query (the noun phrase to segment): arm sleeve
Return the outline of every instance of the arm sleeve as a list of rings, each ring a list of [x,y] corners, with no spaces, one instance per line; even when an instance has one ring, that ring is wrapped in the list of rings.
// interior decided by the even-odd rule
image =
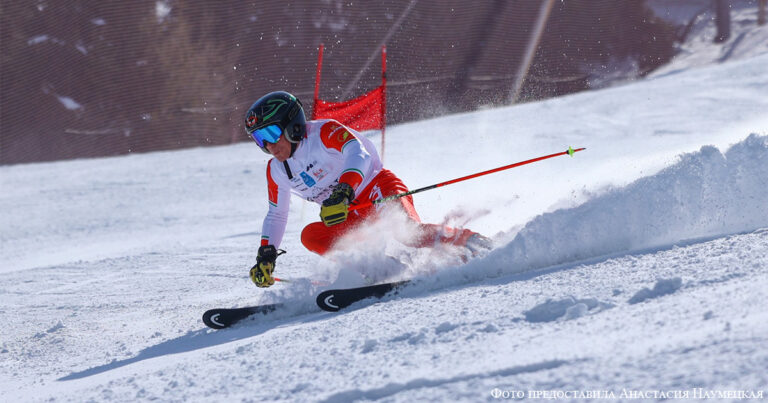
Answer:
[[[269,207],[267,214],[263,222],[262,228],[261,245],[272,245],[279,247],[285,232],[287,222],[290,203],[290,192],[287,186],[279,186],[272,176],[271,167],[271,160],[267,167],[267,176]]]
[[[322,126],[321,131],[321,138],[324,146],[331,152],[336,151],[341,153],[344,162],[342,171],[339,178],[339,183],[348,183],[355,191],[365,179],[364,173],[369,171],[370,166],[372,162],[372,158],[352,130],[335,121],[329,121]]]

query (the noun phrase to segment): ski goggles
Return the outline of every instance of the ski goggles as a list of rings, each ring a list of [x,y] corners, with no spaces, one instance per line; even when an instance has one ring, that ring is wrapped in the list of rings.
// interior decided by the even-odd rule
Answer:
[[[251,136],[261,148],[265,148],[265,143],[276,143],[279,139],[283,132],[279,125],[274,124],[254,130],[250,134]]]

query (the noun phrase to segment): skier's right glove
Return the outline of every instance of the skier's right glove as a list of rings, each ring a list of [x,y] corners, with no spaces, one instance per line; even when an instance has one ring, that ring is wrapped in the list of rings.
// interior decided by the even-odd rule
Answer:
[[[342,182],[335,186],[332,192],[328,198],[322,202],[320,216],[323,223],[329,227],[343,222],[347,219],[349,212],[348,206],[355,198],[353,189],[349,184]]]
[[[275,280],[272,276],[275,266],[277,256],[286,252],[281,250],[278,252],[274,245],[264,245],[259,248],[257,258],[257,263],[250,270],[250,277],[256,286],[261,287],[268,287],[274,284]]]

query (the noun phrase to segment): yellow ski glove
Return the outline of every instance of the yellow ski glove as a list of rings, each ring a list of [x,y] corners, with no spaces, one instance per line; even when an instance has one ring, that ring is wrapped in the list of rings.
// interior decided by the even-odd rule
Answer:
[[[339,183],[334,189],[330,196],[322,203],[320,214],[320,218],[326,226],[330,226],[342,223],[347,219],[349,211],[348,208],[349,204],[354,200],[354,191],[350,185],[346,183]]]
[[[250,277],[256,286],[264,288],[273,285],[275,281],[272,275],[275,267],[277,256],[285,252],[281,250],[279,254],[274,245],[266,245],[259,248],[257,258],[257,262],[250,270]]]

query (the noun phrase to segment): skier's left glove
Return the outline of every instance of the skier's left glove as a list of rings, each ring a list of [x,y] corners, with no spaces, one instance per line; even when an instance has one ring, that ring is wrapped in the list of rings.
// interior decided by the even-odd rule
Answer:
[[[336,185],[332,193],[322,204],[320,214],[321,219],[326,226],[332,226],[343,222],[347,219],[349,211],[348,208],[349,204],[354,200],[354,191],[350,185],[342,182]]]
[[[259,248],[257,258],[257,263],[250,270],[250,277],[256,286],[261,287],[268,287],[274,284],[275,280],[272,276],[275,267],[277,256],[286,252],[282,250],[278,251],[274,245],[264,245]]]

